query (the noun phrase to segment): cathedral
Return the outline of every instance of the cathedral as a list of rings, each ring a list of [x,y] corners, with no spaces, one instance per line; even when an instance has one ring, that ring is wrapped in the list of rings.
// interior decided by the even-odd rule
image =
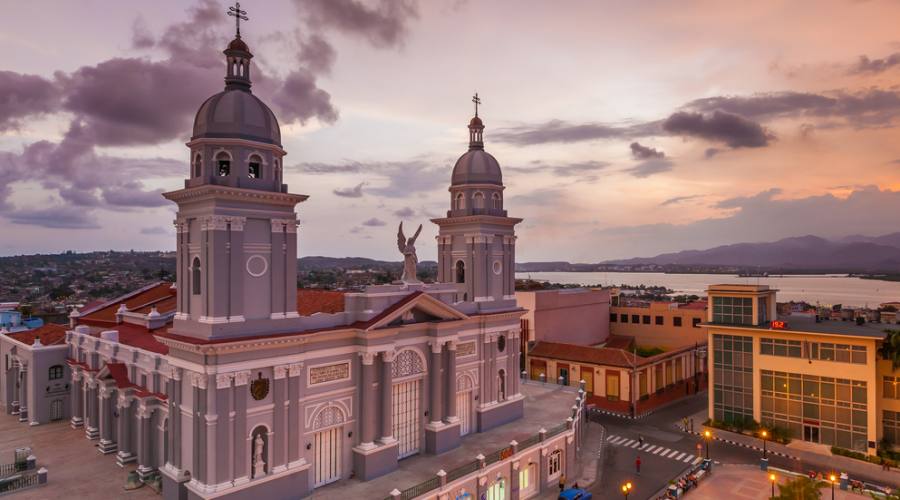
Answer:
[[[424,284],[407,270],[401,281],[350,292],[297,290],[297,206],[309,197],[290,192],[283,179],[284,155],[278,121],[271,109],[251,92],[251,51],[239,34],[225,48],[225,89],[200,104],[189,143],[189,166],[183,188],[163,195],[177,206],[177,282],[158,283],[71,314],[69,328],[52,325],[4,336],[0,348],[4,357],[0,401],[7,412],[34,426],[65,418],[103,454],[115,454],[120,465],[134,463],[141,478],[160,477],[165,498],[280,498],[304,496],[325,485],[351,477],[365,481],[397,469],[404,458],[417,454],[439,454],[458,446],[463,435],[482,432],[522,417],[524,399],[519,390],[520,316],[514,293],[515,227],[522,220],[506,215],[501,167],[484,148],[484,125],[477,111],[468,126],[469,147],[452,168],[447,215],[430,221],[437,224],[438,281]],[[399,244],[407,259],[415,259],[412,238]]]

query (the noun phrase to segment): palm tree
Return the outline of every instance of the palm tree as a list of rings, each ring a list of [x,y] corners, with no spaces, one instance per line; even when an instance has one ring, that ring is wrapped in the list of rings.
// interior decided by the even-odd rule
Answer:
[[[818,486],[817,482],[807,477],[802,476],[791,480],[782,485],[778,485],[779,493],[774,499],[777,500],[819,500],[821,495]]]
[[[881,345],[880,352],[882,359],[891,361],[893,370],[900,368],[900,330],[886,329],[885,331],[886,335]]]

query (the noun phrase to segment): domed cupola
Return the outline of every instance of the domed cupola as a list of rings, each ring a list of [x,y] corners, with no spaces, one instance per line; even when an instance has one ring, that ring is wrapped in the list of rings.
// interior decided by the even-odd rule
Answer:
[[[282,186],[282,157],[286,154],[282,148],[279,124],[273,111],[252,93],[251,68],[252,54],[246,42],[242,39],[238,24],[235,37],[224,50],[226,66],[224,90],[208,98],[200,107],[195,117],[190,146],[191,152],[191,177],[186,183],[187,187],[203,184],[216,184],[237,187],[286,192],[286,186]],[[238,8],[232,7],[228,13],[236,17],[236,21],[248,19]]]
[[[468,124],[469,134],[469,149],[455,163],[451,178],[451,209],[447,216],[482,215],[504,216],[502,192],[503,187],[501,167],[495,157],[485,151],[483,137],[484,123],[478,115],[478,106],[481,102],[476,93],[472,100],[475,104],[475,115]]]

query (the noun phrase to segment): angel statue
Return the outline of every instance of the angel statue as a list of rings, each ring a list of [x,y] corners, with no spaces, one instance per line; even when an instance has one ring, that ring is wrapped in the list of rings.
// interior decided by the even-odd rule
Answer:
[[[416,276],[417,267],[418,261],[414,244],[422,229],[421,223],[414,235],[410,238],[406,238],[403,231],[403,223],[401,222],[399,226],[397,241],[399,251],[404,255],[404,263],[403,272],[400,280],[405,283],[418,283],[419,281]]]

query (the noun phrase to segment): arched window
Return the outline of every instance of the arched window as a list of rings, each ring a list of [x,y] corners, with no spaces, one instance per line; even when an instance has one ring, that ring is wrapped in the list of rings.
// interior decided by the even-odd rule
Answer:
[[[274,160],[274,166],[276,183],[280,185],[281,184],[281,180],[282,178],[280,165],[278,160]]]
[[[248,168],[248,177],[258,179],[262,177],[261,164],[262,163],[260,157],[257,155],[253,155],[249,157]]]
[[[48,372],[48,376],[49,380],[63,379],[64,369],[62,365],[54,365],[49,368]]]
[[[492,208],[497,209],[502,209],[502,201],[501,197],[499,193],[494,193],[492,196]]]
[[[199,295],[201,292],[201,275],[200,260],[198,256],[193,259],[191,270],[192,292],[195,295]]]
[[[497,480],[490,485],[487,492],[487,500],[506,500],[506,490],[505,479],[501,477],[498,477]]]
[[[464,194],[462,193],[458,193],[455,198],[455,207],[453,207],[457,210],[461,210],[465,208]]]
[[[548,455],[548,479],[552,480],[556,478],[561,474],[562,458],[562,454],[561,450],[555,450]]]
[[[216,159],[217,169],[218,176],[228,176],[230,173],[230,157],[226,152],[221,152],[216,155]]]
[[[465,283],[465,267],[464,262],[461,260],[456,262],[455,269],[455,283]]]
[[[195,157],[193,167],[193,177],[197,178],[201,176],[202,166],[202,158],[200,154],[197,154]]]
[[[498,373],[498,401],[506,401],[506,374],[505,370],[501,369]]]
[[[480,192],[476,192],[473,198],[474,203],[473,204],[475,209],[483,209],[484,207],[484,195]]]

